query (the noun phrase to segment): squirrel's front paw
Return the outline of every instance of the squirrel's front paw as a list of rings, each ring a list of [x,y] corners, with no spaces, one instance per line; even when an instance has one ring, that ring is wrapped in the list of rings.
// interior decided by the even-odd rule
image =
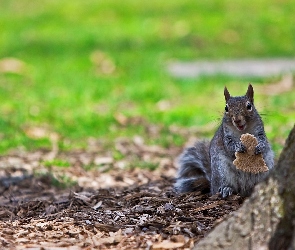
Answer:
[[[254,150],[255,155],[261,154],[262,152],[260,147],[259,146],[258,144],[255,148],[255,152]]]
[[[246,151],[246,147],[241,143],[237,143],[236,146],[235,151],[241,153],[245,153]]]
[[[231,187],[227,186],[223,187],[220,187],[219,189],[220,195],[221,193],[222,198],[225,198],[231,195],[232,195],[233,191],[233,189]]]

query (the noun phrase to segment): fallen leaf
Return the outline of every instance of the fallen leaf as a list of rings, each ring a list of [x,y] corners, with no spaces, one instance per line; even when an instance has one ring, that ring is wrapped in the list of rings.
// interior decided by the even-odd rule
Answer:
[[[163,240],[162,242],[158,243],[154,243],[152,247],[152,249],[172,249],[179,248],[183,246],[184,246],[185,243],[183,242],[173,242],[169,240]]]
[[[114,116],[115,119],[120,125],[125,126],[126,126],[128,122],[128,118],[123,114],[121,113],[116,113]]]
[[[294,82],[293,75],[291,74],[286,74],[288,75],[284,75],[281,80],[275,83],[272,83],[266,84],[262,86],[255,86],[255,88],[260,94],[267,95],[278,95],[283,93],[288,92],[292,90],[294,86]]]
[[[111,58],[109,58],[111,57],[104,52],[99,50],[95,50],[90,56],[90,59],[93,64],[94,65],[96,74],[101,75],[110,75],[114,73],[116,69],[116,66],[114,62]]]
[[[92,207],[94,210],[98,209],[100,206],[101,208],[102,202],[103,201],[99,201],[96,205]]]
[[[26,63],[18,59],[14,58],[4,58],[0,60],[0,72],[5,73],[11,73],[22,74],[25,72],[26,68]]]
[[[105,165],[113,163],[113,158],[111,157],[95,157],[94,162],[95,165]]]

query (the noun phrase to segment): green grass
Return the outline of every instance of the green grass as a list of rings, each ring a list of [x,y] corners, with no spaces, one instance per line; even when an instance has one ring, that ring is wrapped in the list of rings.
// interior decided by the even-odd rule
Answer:
[[[44,160],[43,165],[48,168],[52,168],[54,166],[62,168],[65,168],[70,167],[70,163],[66,161],[59,159],[53,159],[55,160],[45,161]]]
[[[50,147],[50,133],[57,133],[60,139],[59,144],[64,150],[85,146],[89,137],[102,138],[109,146],[117,136],[146,135],[145,129],[139,124],[122,126],[115,120],[116,114],[122,114],[128,118],[139,117],[149,124],[156,124],[163,127],[158,138],[148,138],[148,143],[157,143],[166,146],[172,143],[182,144],[185,140],[179,135],[170,136],[168,126],[175,125],[183,127],[204,126],[219,119],[223,110],[223,88],[226,84],[233,94],[240,95],[245,92],[249,81],[254,79],[235,79],[231,77],[205,77],[198,79],[175,79],[167,73],[165,65],[170,60],[179,60],[276,57],[295,57],[295,2],[290,0],[280,1],[271,0],[245,1],[227,0],[223,1],[209,0],[205,1],[185,0],[181,1],[151,0],[147,1],[129,0],[86,1],[46,0],[1,0],[0,5],[0,58],[12,57],[21,60],[26,66],[24,70],[18,73],[0,73],[0,150],[3,154],[9,149],[21,146],[31,150],[38,147]],[[256,96],[256,102],[261,111],[266,114],[267,133],[277,152],[282,148],[282,138],[286,137],[295,120],[294,103],[295,91],[272,97]],[[47,128],[47,135],[36,138],[25,131],[36,127]],[[266,82],[273,79],[255,79],[254,85]],[[170,105],[163,111],[158,104],[164,101]]]

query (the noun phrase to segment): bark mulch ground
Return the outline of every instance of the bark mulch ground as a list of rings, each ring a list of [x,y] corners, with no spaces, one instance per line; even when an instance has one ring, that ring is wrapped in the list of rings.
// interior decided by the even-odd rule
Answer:
[[[64,153],[39,151],[35,152],[16,152],[0,158],[0,249],[160,249],[189,249],[209,232],[230,213],[239,208],[244,200],[238,196],[232,196],[226,200],[220,199],[217,195],[211,196],[199,193],[177,194],[173,189],[173,178],[176,170],[174,162],[175,156],[182,150],[176,147],[165,149],[153,146],[148,146],[136,139],[132,141],[124,140],[116,142],[116,150],[120,151],[123,156],[118,160],[108,154],[97,149]],[[132,168],[128,163],[141,160],[147,163],[157,165],[157,169],[153,171],[139,168]],[[60,187],[61,180],[70,180],[76,183],[70,187]],[[68,163],[63,167],[54,165],[62,160]]]

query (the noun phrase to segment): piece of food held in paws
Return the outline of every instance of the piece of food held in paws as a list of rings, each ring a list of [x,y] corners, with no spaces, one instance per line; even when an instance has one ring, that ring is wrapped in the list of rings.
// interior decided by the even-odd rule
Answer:
[[[255,149],[258,144],[258,142],[256,138],[251,134],[247,133],[242,135],[240,139],[242,144],[246,147],[246,152],[241,153],[239,152],[235,152],[235,156],[236,158],[233,162],[233,163],[236,167],[238,169],[242,171],[256,174],[259,173],[268,171],[269,169],[266,164],[262,156],[262,154],[255,154]]]

